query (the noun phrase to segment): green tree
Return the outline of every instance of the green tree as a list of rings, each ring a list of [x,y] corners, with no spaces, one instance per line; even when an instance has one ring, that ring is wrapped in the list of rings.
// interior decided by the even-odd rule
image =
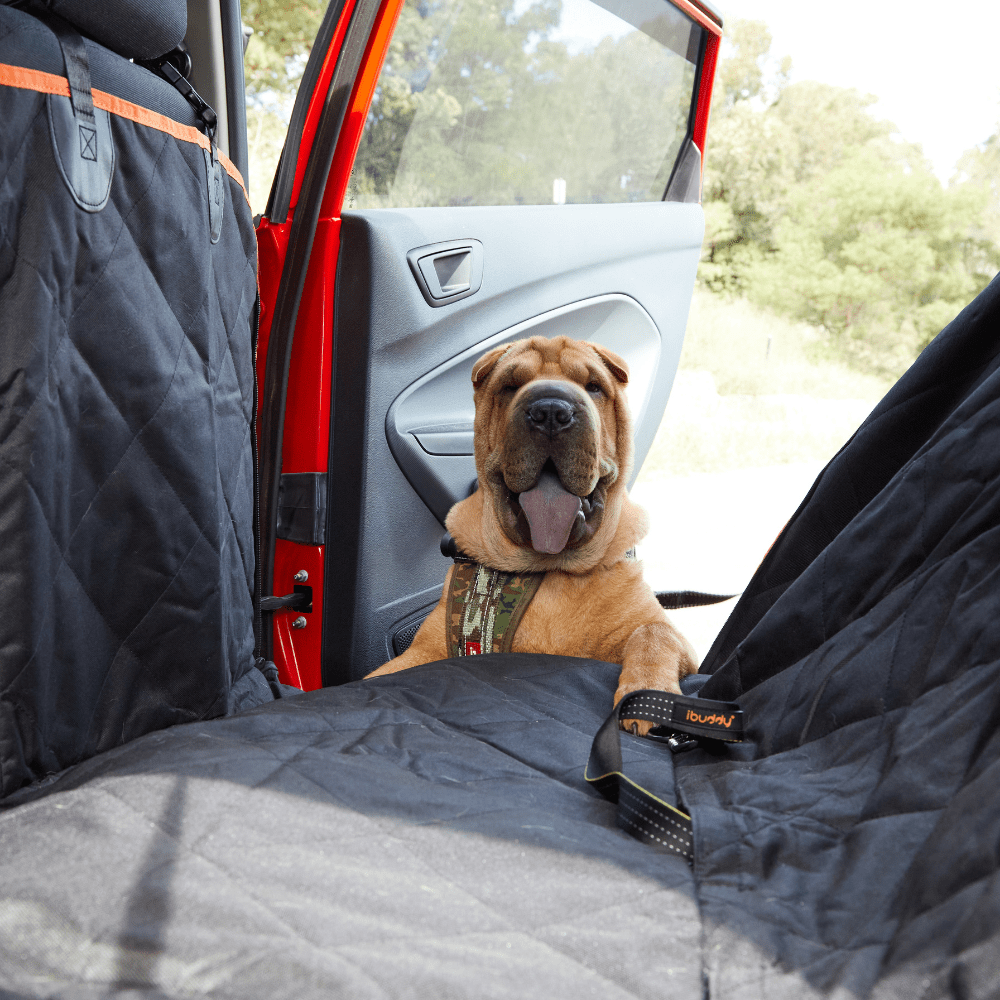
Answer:
[[[355,202],[384,201],[398,181],[403,189],[395,191],[396,202],[413,205],[449,202],[455,190],[481,190],[489,181],[478,174],[489,170],[493,184],[503,186],[522,171],[517,149],[486,150],[482,147],[498,145],[497,121],[524,90],[529,71],[528,41],[532,34],[542,37],[558,17],[559,4],[536,3],[517,17],[512,4],[503,0],[407,0],[389,49],[354,168],[351,191]]]
[[[784,87],[770,110],[770,115],[785,124],[794,143],[794,180],[807,181],[840,165],[848,154],[862,147],[869,147],[888,163],[902,163],[912,168],[924,167],[926,162],[919,148],[911,144],[894,142],[890,137],[898,131],[890,121],[874,119],[869,109],[878,101],[874,95],[861,93],[855,89],[838,87],[813,81],[801,81]]]
[[[242,11],[243,21],[254,30],[246,50],[245,65],[249,159],[248,188],[254,212],[263,212],[283,145],[295,96],[307,57],[327,6],[327,0],[243,0]]]
[[[1000,244],[1000,131],[989,137],[984,143],[965,152],[957,164],[956,174],[951,182],[951,186],[969,186],[983,192],[986,202],[981,222],[981,236],[994,244]]]
[[[764,22],[735,19],[726,25],[723,54],[716,72],[703,185],[703,200],[706,216],[706,232],[699,278],[715,291],[746,292],[749,272],[771,245],[771,233],[776,218],[780,215],[784,193],[794,178],[795,146],[793,134],[783,121],[767,111],[786,87],[792,61],[787,56],[776,64],[770,55],[771,35]]]
[[[574,50],[550,37],[562,18],[562,0],[542,0],[522,9],[511,0],[406,0],[376,92],[354,170],[349,196],[354,207],[436,204],[502,204],[551,202],[554,178],[566,181],[567,201],[627,201],[661,197],[684,136],[693,89],[693,66],[640,29],[609,36]]]
[[[244,64],[247,92],[251,100],[262,99],[267,95],[274,97],[295,93],[307,57],[319,28],[328,0],[244,0],[242,7],[243,20],[254,32],[248,45]]]
[[[919,147],[894,141],[895,125],[873,118],[869,110],[876,97],[808,80],[789,85],[790,59],[775,60],[770,57],[770,34],[762,22],[735,20],[727,30],[726,56],[721,60],[715,87],[703,192],[706,212],[706,237],[700,279],[716,291],[747,292],[753,269],[774,249],[774,230],[787,211],[791,189],[835,168],[849,152],[870,147],[890,165],[904,164],[908,169],[926,166]]]
[[[928,170],[888,164],[876,148],[861,146],[846,154],[838,166],[791,190],[785,214],[775,230],[773,252],[756,265],[750,285],[752,299],[827,330],[835,347],[866,368],[898,376],[918,352],[987,282],[995,269],[981,266],[997,257],[973,231],[973,223],[983,209],[982,193],[968,186],[945,190]]]
[[[700,279],[713,290],[744,293],[748,290],[747,281],[754,265],[772,248],[772,231],[784,209],[788,188],[795,180],[796,150],[794,137],[784,121],[747,101],[740,101],[710,123],[703,191],[706,225]]]
[[[772,38],[765,22],[733,18],[725,27],[723,57],[718,65],[713,89],[712,118],[725,113],[741,102],[758,98],[765,99],[769,93],[780,92],[786,82],[791,69],[791,59],[787,55],[775,65],[770,53]]]
[[[902,140],[893,124],[870,114],[876,97],[812,81],[788,83],[788,62],[777,67],[769,53],[770,37],[763,23],[734,21],[719,69],[705,166],[704,197],[706,236],[699,279],[712,290],[738,293],[827,331],[828,345],[860,367],[897,376],[929,339],[997,272],[1000,229],[1000,135],[967,154],[952,189],[942,189],[919,146]]]

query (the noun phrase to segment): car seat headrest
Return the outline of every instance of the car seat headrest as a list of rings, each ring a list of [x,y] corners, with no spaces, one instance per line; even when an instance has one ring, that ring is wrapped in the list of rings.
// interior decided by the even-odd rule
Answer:
[[[184,39],[187,28],[187,0],[48,0],[47,7],[77,28],[80,32],[124,57],[137,60],[150,60],[170,52]]]

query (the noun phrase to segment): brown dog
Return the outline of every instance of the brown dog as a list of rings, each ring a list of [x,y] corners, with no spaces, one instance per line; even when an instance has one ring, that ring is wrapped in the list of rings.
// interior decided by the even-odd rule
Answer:
[[[629,374],[624,360],[602,346],[568,339],[535,337],[490,350],[472,368],[475,406],[475,456],[480,488],[452,508],[445,523],[462,554],[481,566],[516,574],[545,574],[514,632],[510,650],[592,658],[623,664],[614,703],[631,691],[650,687],[679,693],[679,678],[698,669],[694,650],[672,625],[642,576],[640,564],[627,555],[646,532],[646,514],[629,499],[626,487],[633,456],[631,422],[624,393]],[[456,566],[450,567],[441,600],[421,626],[408,650],[368,676],[385,674],[448,657],[448,596]],[[638,730],[645,733],[651,724],[639,722]]]

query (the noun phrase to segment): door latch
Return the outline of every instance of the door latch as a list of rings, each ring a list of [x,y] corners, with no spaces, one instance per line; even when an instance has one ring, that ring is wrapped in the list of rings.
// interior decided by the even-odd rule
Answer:
[[[263,596],[260,600],[260,611],[265,613],[289,610],[311,613],[313,609],[312,592],[312,587],[296,585],[292,594],[280,596]]]

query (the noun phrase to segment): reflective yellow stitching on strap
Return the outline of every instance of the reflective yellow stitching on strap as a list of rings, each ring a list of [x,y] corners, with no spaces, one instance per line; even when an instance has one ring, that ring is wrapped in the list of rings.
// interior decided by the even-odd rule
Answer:
[[[656,802],[687,820],[691,819],[690,815],[686,813],[658,797],[624,775],[622,772],[614,771],[592,778],[588,774],[585,766],[584,778],[589,783],[596,783],[612,776],[616,776],[623,781],[647,795]]]
[[[198,129],[175,121],[163,115],[94,88],[93,93],[94,105],[115,115],[172,136],[176,139],[198,145],[206,150],[210,149],[210,140]],[[61,76],[40,71],[0,63],[0,85],[42,93],[70,97],[68,80]],[[249,198],[243,178],[238,169],[224,153],[218,151],[219,159],[227,173],[239,184],[249,205]]]

